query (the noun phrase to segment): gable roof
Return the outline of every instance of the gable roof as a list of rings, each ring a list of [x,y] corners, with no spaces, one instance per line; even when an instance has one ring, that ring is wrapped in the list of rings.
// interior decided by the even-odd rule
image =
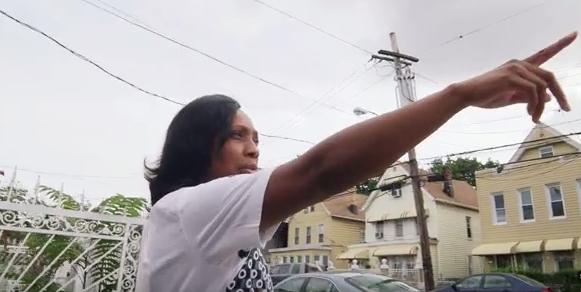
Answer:
[[[575,148],[579,151],[581,151],[581,144],[567,136],[565,136],[560,132],[554,128],[550,126],[543,123],[537,123],[525,138],[511,158],[508,163],[513,163],[519,161],[522,156],[527,149],[533,148],[541,146],[548,144],[553,144],[557,142],[563,142],[568,144]],[[536,143],[534,141],[539,139],[547,139]],[[555,137],[555,139],[549,139],[547,138]]]
[[[361,194],[357,194],[354,190],[352,190],[336,195],[326,200],[321,203],[324,207],[329,215],[333,217],[337,217],[347,219],[361,220],[365,220],[365,212],[361,208],[367,198],[367,196]],[[348,208],[351,204],[357,206],[357,213],[355,214],[351,212]]]
[[[451,197],[443,192],[443,182],[430,182],[424,181],[422,189],[430,195],[437,201],[474,208],[478,208],[477,192],[471,185],[464,181],[456,180],[452,180],[452,184],[454,188],[454,197]],[[378,191],[374,191],[369,197],[361,209],[366,210],[373,201],[382,192]],[[399,162],[390,167],[401,167],[408,176],[410,173],[410,167],[408,162]],[[423,169],[419,169],[419,175],[427,175],[431,173]],[[384,176],[388,173],[387,169],[383,177],[381,177],[380,182],[381,182],[390,178]]]

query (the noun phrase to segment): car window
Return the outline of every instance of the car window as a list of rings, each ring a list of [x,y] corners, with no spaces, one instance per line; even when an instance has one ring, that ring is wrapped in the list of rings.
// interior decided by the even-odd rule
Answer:
[[[302,272],[300,270],[302,265],[300,264],[294,264],[296,265],[292,265],[291,274],[298,274]]]
[[[514,275],[514,276],[526,283],[532,286],[539,287],[546,287],[546,285],[538,281],[523,275],[517,274]]]
[[[464,289],[471,288],[479,288],[480,286],[481,281],[483,277],[482,275],[478,275],[476,276],[472,276],[464,279],[457,283],[456,286],[458,288]]]
[[[483,289],[484,288],[509,288],[511,287],[511,283],[509,282],[507,278],[501,275],[486,275],[484,279]]]
[[[333,287],[333,284],[327,280],[323,279],[315,278],[310,278],[310,279],[307,283],[306,287],[305,292],[330,292]]]
[[[311,264],[307,265],[307,273],[316,273],[321,271],[319,267],[314,265],[309,265]]]
[[[294,278],[282,283],[281,283],[275,287],[274,292],[300,292],[300,290],[302,286],[306,279],[304,278]]]
[[[419,292],[419,290],[403,282],[399,281],[380,275],[366,274],[355,276],[344,279],[346,282],[364,291],[373,292]]]
[[[288,264],[284,264],[282,265],[277,265],[272,268],[271,273],[272,274],[288,274],[290,269],[290,265]]]

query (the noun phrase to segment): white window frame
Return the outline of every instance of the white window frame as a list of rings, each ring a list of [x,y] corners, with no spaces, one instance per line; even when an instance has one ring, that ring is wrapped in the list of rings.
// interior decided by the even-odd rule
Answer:
[[[396,238],[403,238],[404,236],[404,220],[402,219],[396,219],[398,220],[394,220],[394,233]],[[401,235],[398,234],[399,229],[400,230],[399,226],[401,226]]]
[[[492,213],[493,225],[506,225],[508,220],[507,216],[506,203],[505,197],[503,192],[492,192],[491,197],[490,196]],[[503,210],[504,210],[505,217],[505,221],[501,222],[498,221],[496,204],[494,198],[497,196],[502,196],[503,198],[504,206]]]
[[[551,154],[550,156],[545,156],[548,157],[553,157],[554,155],[554,149],[552,145],[548,145],[548,146],[539,147],[539,158],[543,158],[543,150],[549,149]],[[545,152],[547,152],[546,150]]]
[[[520,222],[523,223],[535,222],[536,218],[533,195],[532,190],[529,188],[522,188],[517,190],[518,196],[518,206],[520,218]],[[523,192],[529,192],[531,201],[530,207],[531,205],[533,212],[533,218],[531,219],[525,219],[524,216],[524,212],[523,207],[524,207],[522,198]]]
[[[318,238],[317,242],[320,243],[324,243],[324,239],[325,233],[324,224],[319,224],[318,227]]]
[[[547,207],[549,211],[549,219],[552,220],[561,219],[565,219],[567,214],[566,207],[564,199],[564,194],[563,189],[561,183],[551,183],[545,185],[545,189],[547,201]],[[553,214],[552,203],[550,193],[550,187],[555,187],[553,186],[558,186],[560,191],[561,197],[561,202],[563,206],[563,215],[561,216],[554,216]]]
[[[578,196],[578,201],[580,211],[581,209],[581,179],[577,179],[576,182],[576,188]]]
[[[466,232],[467,238],[468,240],[472,240],[474,236],[474,234],[472,226],[472,217],[470,216],[465,216],[466,226]],[[469,235],[471,236],[468,236]]]

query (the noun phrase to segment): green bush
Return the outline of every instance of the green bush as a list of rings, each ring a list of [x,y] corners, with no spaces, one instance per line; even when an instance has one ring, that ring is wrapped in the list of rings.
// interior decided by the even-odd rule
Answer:
[[[566,270],[560,271],[553,273],[543,273],[539,271],[535,270],[531,270],[514,268],[505,268],[501,269],[495,269],[494,272],[500,272],[520,274],[526,276],[543,283],[550,287],[555,288],[559,288],[563,292],[581,292],[581,284],[579,281],[578,276],[579,270]]]

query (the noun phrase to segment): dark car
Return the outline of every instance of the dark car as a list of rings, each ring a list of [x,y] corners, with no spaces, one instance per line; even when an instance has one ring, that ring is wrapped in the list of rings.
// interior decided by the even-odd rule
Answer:
[[[287,263],[283,264],[278,264],[271,268],[271,272],[270,272],[273,283],[275,285],[281,281],[293,275],[299,274],[312,273],[316,273],[324,271],[318,266],[311,264],[305,263]]]
[[[403,282],[381,275],[357,271],[333,271],[331,272],[296,275],[288,278],[274,287],[274,292],[419,292],[419,290]]]
[[[507,273],[487,273],[474,275],[464,278],[449,286],[436,290],[438,292],[550,292],[555,290],[542,283],[523,275]]]

